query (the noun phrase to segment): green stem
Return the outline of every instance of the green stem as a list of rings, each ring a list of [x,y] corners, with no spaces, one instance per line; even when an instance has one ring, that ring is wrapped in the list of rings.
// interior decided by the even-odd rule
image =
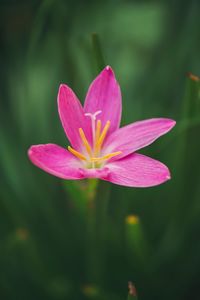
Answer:
[[[138,216],[134,215],[128,215],[126,219],[126,225],[125,229],[126,235],[126,239],[128,254],[131,258],[133,254],[137,259],[137,263],[141,268],[145,268],[148,258],[150,252],[150,248],[144,233],[142,225]]]
[[[92,44],[94,56],[96,64],[97,73],[99,73],[105,66],[105,62],[104,57],[103,55],[101,46],[99,37],[97,33],[93,33],[92,36]]]
[[[96,196],[97,189],[98,183],[98,179],[88,179],[87,186],[87,196],[88,202],[93,202]]]
[[[89,195],[88,202],[87,227],[87,241],[86,248],[87,254],[88,260],[87,258],[88,281],[90,285],[99,286],[104,280],[104,274],[106,242],[107,238],[106,237],[108,228],[107,215],[107,208],[109,196],[109,183],[102,181],[100,182],[91,182],[91,188],[92,194],[92,198],[90,193],[87,194]]]

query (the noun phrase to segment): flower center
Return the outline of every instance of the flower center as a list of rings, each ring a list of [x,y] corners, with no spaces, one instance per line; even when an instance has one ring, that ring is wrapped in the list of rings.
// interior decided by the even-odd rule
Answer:
[[[114,152],[101,156],[101,152],[103,144],[104,141],[110,126],[110,122],[108,119],[102,131],[102,124],[100,119],[96,120],[96,116],[102,112],[98,111],[93,114],[89,113],[84,114],[90,117],[91,119],[92,133],[93,143],[92,148],[88,141],[82,128],[79,128],[79,134],[83,144],[83,149],[84,147],[86,155],[76,150],[69,146],[68,145],[68,150],[75,156],[81,160],[84,161],[87,168],[99,168],[103,166],[107,160],[118,155],[122,153],[121,151]]]

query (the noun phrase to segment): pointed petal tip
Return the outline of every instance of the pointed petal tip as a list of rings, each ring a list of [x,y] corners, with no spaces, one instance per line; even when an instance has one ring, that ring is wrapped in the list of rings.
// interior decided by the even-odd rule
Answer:
[[[172,128],[176,125],[176,121],[174,120],[172,120]]]
[[[34,161],[35,151],[34,152],[35,148],[38,148],[36,147],[40,145],[31,145],[27,151],[27,154],[30,161],[34,164],[35,159]]]
[[[176,121],[172,119],[166,119],[167,123],[167,125],[168,129],[166,133],[173,129],[173,128],[176,124]]]
[[[70,95],[75,93],[73,91],[67,84],[61,83],[59,86],[58,92],[58,96],[62,93],[67,93],[67,95],[69,95],[70,97]]]
[[[166,130],[166,131],[163,132],[166,133],[170,131],[176,124],[176,121],[172,119],[166,118],[156,118],[151,120],[156,120],[160,121],[161,126],[163,124]]]
[[[108,71],[111,70],[112,72],[112,68],[108,65],[104,68]]]
[[[170,126],[170,128],[172,128],[176,125],[176,121],[172,119],[168,119]]]
[[[168,181],[171,180],[171,174],[169,169],[165,164],[161,163],[164,169],[163,176],[162,175],[163,181],[162,180],[163,183]]]
[[[33,157],[35,150],[38,151],[36,150],[41,148],[41,147],[46,145],[50,146],[53,144],[50,143],[48,144],[44,144],[32,145],[28,148],[27,153],[30,160],[31,160],[32,156]]]
[[[57,99],[59,102],[60,98],[61,93],[63,93],[66,88],[65,84],[61,83],[59,86],[58,91]]]
[[[119,84],[116,79],[115,73],[111,66],[107,65],[102,71],[100,74],[108,78],[113,78],[115,82],[117,85],[118,87],[119,85]]]
[[[168,118],[154,118],[152,119],[148,119],[151,120],[157,120],[163,122],[171,128],[172,128],[176,125],[176,121],[172,119]]]
[[[62,83],[60,83],[59,88],[59,90],[63,88],[64,86],[64,84]]]
[[[63,83],[62,82],[59,86],[57,97],[58,109],[59,112],[61,108],[60,107],[61,102],[69,101],[74,94],[73,90],[67,85]]]
[[[59,93],[64,90],[69,89],[70,89],[66,84],[62,83],[59,85]]]
[[[107,65],[103,70],[102,72],[106,72],[107,74],[112,75],[115,77],[115,75],[113,69],[112,70],[111,66]]]
[[[29,147],[27,151],[27,153],[29,158],[32,156],[33,152],[33,148],[34,146],[33,145]]]

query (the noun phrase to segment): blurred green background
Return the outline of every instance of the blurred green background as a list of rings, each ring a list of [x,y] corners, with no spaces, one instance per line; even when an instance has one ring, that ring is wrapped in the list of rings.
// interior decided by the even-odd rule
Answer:
[[[70,1],[64,0],[22,1],[0,0],[0,7],[0,102],[0,175],[0,298],[4,300],[85,299],[118,300],[127,298],[127,281],[132,280],[137,287],[139,299],[146,300],[173,300],[199,299],[200,269],[200,178],[199,165],[200,142],[200,82],[198,78],[191,79],[186,76],[188,71],[200,76],[200,2],[193,0],[153,0],[124,1],[116,0],[98,1],[82,0]],[[168,117],[177,120],[177,126],[173,131],[142,152],[166,163],[172,173],[172,180],[161,186],[145,189],[133,189],[102,183],[96,202],[97,208],[94,214],[88,213],[84,197],[84,183],[79,187],[79,183],[60,180],[43,172],[32,165],[27,158],[27,149],[32,144],[53,142],[66,147],[68,144],[58,117],[56,99],[59,83],[64,82],[71,86],[83,102],[89,83],[97,74],[97,67],[90,37],[94,31],[99,34],[106,64],[112,65],[121,86],[123,97],[123,114],[122,125],[141,119],[156,117]],[[127,215],[138,215],[139,221],[132,225]]]

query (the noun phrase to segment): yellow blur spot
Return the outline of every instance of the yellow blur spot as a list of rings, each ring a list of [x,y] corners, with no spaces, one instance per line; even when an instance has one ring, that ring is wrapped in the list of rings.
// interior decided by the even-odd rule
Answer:
[[[89,297],[93,297],[97,295],[98,294],[98,290],[95,286],[91,285],[86,285],[82,287],[82,291],[85,296]]]
[[[139,223],[139,217],[136,215],[130,215],[126,217],[126,223],[129,224],[134,225]]]
[[[188,75],[189,78],[194,81],[198,81],[196,82],[200,81],[200,77],[197,76],[189,72]]]
[[[29,238],[29,233],[27,229],[25,228],[20,228],[16,229],[16,234],[17,238],[19,238],[21,240],[27,240],[28,236]]]

